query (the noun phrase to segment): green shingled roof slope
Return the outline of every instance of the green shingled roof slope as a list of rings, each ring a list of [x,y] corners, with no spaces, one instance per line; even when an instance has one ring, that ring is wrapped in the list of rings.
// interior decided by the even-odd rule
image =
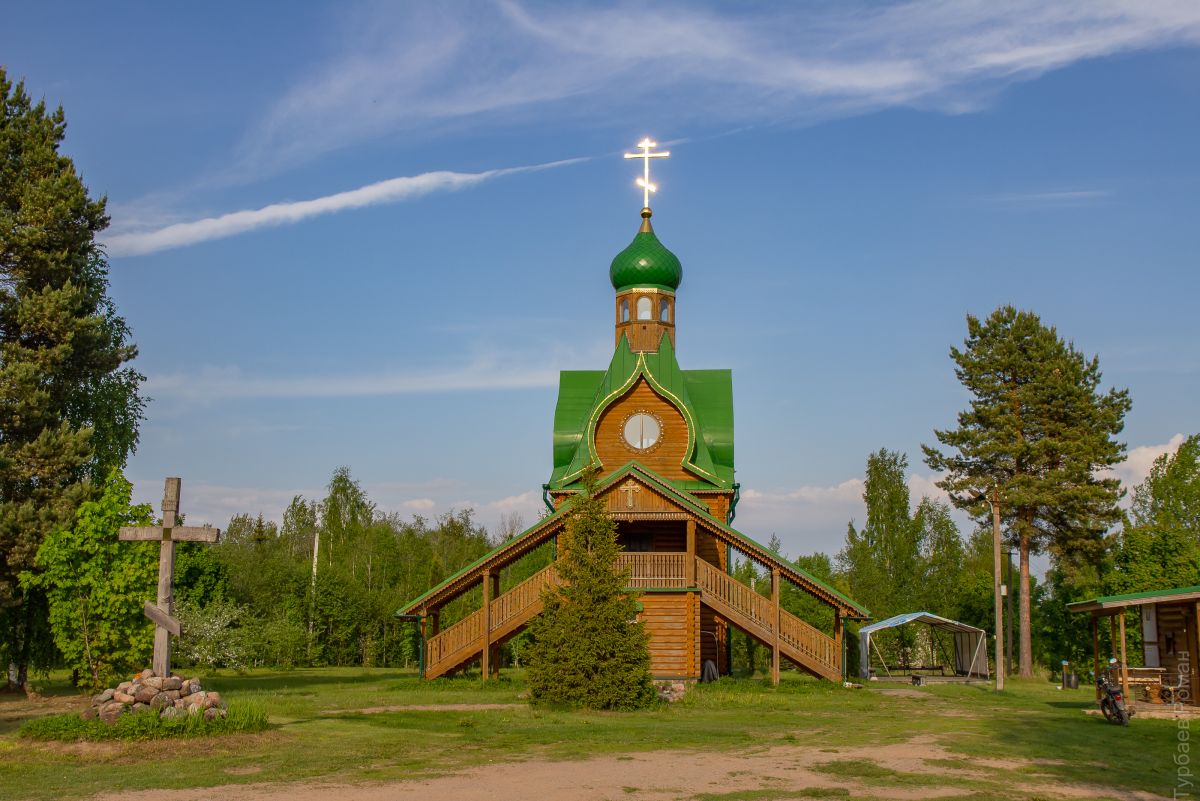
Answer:
[[[624,335],[615,350],[608,371],[565,371],[561,372],[553,440],[553,469],[548,486],[553,489],[561,489],[576,482],[586,467],[596,460],[593,444],[594,429],[603,411],[632,387],[643,376],[653,389],[677,408],[688,422],[689,446],[683,467],[697,476],[695,481],[672,482],[685,489],[732,488],[734,480],[734,439],[731,371],[727,370],[681,370],[669,338],[665,333],[656,352],[633,353]]]

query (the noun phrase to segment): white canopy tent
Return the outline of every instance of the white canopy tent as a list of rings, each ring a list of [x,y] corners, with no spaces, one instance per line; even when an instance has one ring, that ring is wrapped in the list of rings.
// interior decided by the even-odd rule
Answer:
[[[986,652],[986,633],[981,629],[927,612],[912,612],[895,616],[860,628],[860,675],[864,678],[870,678],[870,652],[873,632],[900,627],[911,623],[926,624],[933,630],[947,632],[953,636],[953,646],[954,676],[970,678],[975,677],[986,679],[990,676]],[[883,658],[876,647],[876,654]]]

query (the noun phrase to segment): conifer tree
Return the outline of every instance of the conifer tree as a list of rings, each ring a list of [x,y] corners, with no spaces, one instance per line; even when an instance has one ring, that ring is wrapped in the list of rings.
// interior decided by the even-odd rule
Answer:
[[[647,707],[656,701],[649,668],[648,636],[642,623],[635,620],[638,610],[637,598],[626,590],[629,572],[615,569],[620,549],[615,524],[605,513],[603,502],[595,496],[598,478],[594,472],[586,475],[583,491],[572,498],[572,506],[564,533],[558,537],[560,556],[555,564],[562,584],[543,589],[544,612],[531,625],[533,640],[528,652],[530,697],[537,703],[610,710],[629,710]]]
[[[1019,671],[1022,677],[1032,676],[1029,555],[1048,548],[1058,562],[1065,556],[1095,561],[1103,557],[1105,530],[1119,519],[1120,481],[1101,472],[1124,459],[1125,446],[1116,440],[1131,402],[1125,389],[1099,393],[1101,374],[1097,357],[1088,359],[1032,313],[1003,305],[984,320],[967,316],[968,333],[964,348],[950,348],[958,379],[972,395],[970,406],[958,415],[958,428],[934,432],[946,452],[923,445],[927,465],[948,474],[937,484],[949,493],[953,502],[987,525],[990,510],[985,494],[998,487],[1002,514],[1011,541],[1020,552],[1019,620],[1020,624]]]
[[[101,481],[112,467],[120,468],[135,445],[144,402],[137,393],[142,376],[122,365],[136,355],[127,327],[107,295],[107,262],[94,237],[108,225],[104,199],[91,199],[71,160],[58,152],[66,127],[62,108],[49,113],[43,102],[33,103],[22,83],[14,85],[0,68],[0,556],[0,658],[9,664],[9,684],[24,687],[29,664],[46,655],[45,599],[38,587],[20,588],[18,574],[34,569],[34,557],[48,533],[71,526],[75,509],[97,491],[87,480]]]

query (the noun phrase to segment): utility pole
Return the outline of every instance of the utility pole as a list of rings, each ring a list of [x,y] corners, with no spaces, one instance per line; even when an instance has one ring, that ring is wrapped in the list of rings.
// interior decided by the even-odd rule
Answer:
[[[1001,692],[1004,688],[1005,673],[1003,631],[1003,603],[1001,595],[1001,576],[1000,509],[999,488],[997,484],[992,491],[991,501],[993,522],[994,582],[995,645],[996,690]]]
[[[1006,640],[1006,664],[1009,676],[1013,670],[1012,662],[1014,650],[1013,645],[1013,623],[1014,619],[1013,608],[1013,568],[1012,557],[1013,553],[1011,549],[1004,552],[1007,572],[1007,579],[1005,596],[1007,601]]]

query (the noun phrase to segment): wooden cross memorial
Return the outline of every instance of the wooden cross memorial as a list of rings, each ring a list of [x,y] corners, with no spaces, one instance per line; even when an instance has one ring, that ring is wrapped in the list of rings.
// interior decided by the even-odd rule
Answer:
[[[206,527],[176,526],[176,517],[179,507],[181,478],[169,477],[165,479],[164,497],[162,503],[162,525],[146,527],[121,527],[118,539],[126,541],[160,541],[159,570],[156,605],[146,601],[143,609],[145,616],[155,623],[155,634],[152,669],[156,676],[165,677],[170,676],[170,635],[181,636],[180,622],[173,615],[174,542],[185,541],[216,542],[221,534],[218,528]]]

